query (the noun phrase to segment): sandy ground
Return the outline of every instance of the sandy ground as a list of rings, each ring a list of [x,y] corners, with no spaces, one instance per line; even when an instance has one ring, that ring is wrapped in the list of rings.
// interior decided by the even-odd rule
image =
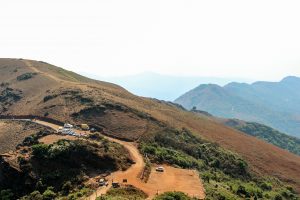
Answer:
[[[53,135],[49,135],[44,137],[40,139],[39,140],[40,143],[49,144],[47,145],[52,144],[62,139],[71,140],[76,140],[77,138],[73,136],[65,135],[59,135],[51,134]]]
[[[150,177],[146,185],[146,187],[150,190],[148,191],[151,196],[154,196],[156,191],[160,194],[169,191],[180,191],[185,193],[192,197],[196,197],[200,199],[204,199],[205,195],[204,191],[203,186],[199,177],[199,173],[195,170],[188,170],[176,168],[168,166],[164,166],[165,170],[166,171],[162,173],[160,172],[156,172],[155,169],[157,167],[153,167],[151,172]]]
[[[109,140],[120,144],[124,146],[129,151],[132,158],[135,162],[130,168],[125,171],[118,171],[113,173],[107,177],[109,184],[108,186],[99,188],[90,196],[85,199],[94,200],[98,197],[106,193],[111,187],[111,182],[117,182],[122,183],[124,178],[128,180],[126,184],[130,184],[142,190],[149,196],[148,199],[151,199],[157,195],[169,191],[180,191],[185,193],[191,196],[201,199],[205,199],[205,191],[199,176],[198,172],[194,170],[188,170],[176,168],[169,166],[164,166],[166,172],[156,172],[153,166],[148,182],[144,183],[139,177],[145,165],[142,155],[139,152],[135,143],[122,141],[117,139],[106,137]],[[72,136],[68,136],[50,135],[40,140],[46,143],[52,143],[64,137],[69,137],[73,139],[77,139]],[[36,123],[44,125],[50,127],[54,129],[58,129],[58,126],[53,124],[37,120]]]

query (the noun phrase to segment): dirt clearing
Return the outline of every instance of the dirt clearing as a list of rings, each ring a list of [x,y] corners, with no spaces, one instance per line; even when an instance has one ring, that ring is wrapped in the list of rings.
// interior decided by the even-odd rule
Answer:
[[[65,135],[66,136],[61,135],[57,135],[54,134],[50,135],[40,138],[39,141],[41,143],[48,144],[46,145],[52,144],[58,141],[63,139],[70,140],[76,140],[77,138],[73,136]]]
[[[158,191],[158,195],[159,194],[169,191],[180,191],[185,193],[192,197],[196,197],[200,199],[204,199],[205,195],[203,186],[201,181],[199,177],[199,173],[197,171],[193,170],[188,170],[176,168],[168,166],[163,166],[165,170],[164,172],[156,172],[156,167],[153,167],[148,181],[146,184],[146,187],[148,191],[150,196],[154,196]]]

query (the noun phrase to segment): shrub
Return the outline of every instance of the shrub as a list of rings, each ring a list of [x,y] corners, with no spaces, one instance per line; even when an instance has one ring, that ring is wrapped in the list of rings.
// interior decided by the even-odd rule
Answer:
[[[160,195],[155,198],[154,200],[192,200],[192,198],[187,196],[187,195],[181,192],[167,192],[165,193]]]
[[[43,194],[43,200],[53,200],[57,195],[53,190],[53,188],[49,187]]]
[[[46,102],[57,97],[57,95],[48,95],[44,97],[43,101]]]
[[[267,191],[271,191],[272,189],[272,185],[271,184],[267,182],[264,182],[260,184],[260,186],[263,190]]]
[[[120,188],[113,188],[108,191],[106,195],[102,196],[97,198],[97,200],[109,200],[113,199],[120,200],[130,200],[134,199],[137,200],[142,200],[147,198],[147,195],[142,191],[134,187],[135,186],[128,185],[128,186]]]
[[[46,157],[48,152],[49,146],[45,144],[37,144],[32,146],[33,155],[38,158],[42,158]]]
[[[35,191],[33,192],[29,195],[27,196],[22,198],[22,200],[43,200],[43,196],[42,193],[41,195],[39,191]]]
[[[38,74],[36,73],[26,73],[24,74],[23,74],[17,77],[18,82],[19,81],[22,81],[27,80],[32,78],[36,75]]]
[[[277,200],[282,200],[282,196],[278,194],[277,194],[274,199]]]
[[[6,189],[8,190],[1,190],[0,195],[0,200],[13,200],[14,195],[10,189]]]
[[[68,194],[71,189],[72,189],[72,185],[70,181],[68,181],[64,183],[62,187],[62,191],[66,194]]]

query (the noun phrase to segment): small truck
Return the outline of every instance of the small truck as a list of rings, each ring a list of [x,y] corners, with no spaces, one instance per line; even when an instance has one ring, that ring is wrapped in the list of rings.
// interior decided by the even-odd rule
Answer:
[[[89,130],[89,126],[86,124],[81,124],[81,126],[80,126],[82,130],[88,131]]]

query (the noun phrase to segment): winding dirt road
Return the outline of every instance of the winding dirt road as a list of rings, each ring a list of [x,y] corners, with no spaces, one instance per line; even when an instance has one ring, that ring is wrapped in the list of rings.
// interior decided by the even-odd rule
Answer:
[[[133,161],[136,162],[130,168],[125,171],[118,171],[113,173],[107,177],[109,185],[106,187],[99,187],[93,194],[86,198],[88,200],[94,200],[98,197],[104,194],[112,187],[111,182],[117,182],[122,183],[123,179],[127,179],[127,184],[130,184],[144,191],[148,195],[148,199],[152,199],[157,195],[169,191],[180,191],[185,193],[190,196],[195,197],[201,199],[205,199],[205,191],[202,183],[196,170],[189,170],[176,168],[169,166],[164,166],[166,172],[156,172],[155,167],[152,167],[151,172],[149,179],[147,183],[144,182],[139,178],[143,170],[145,165],[144,160],[138,149],[136,144],[132,142],[127,142],[112,138],[104,136],[104,137],[113,142],[119,143],[125,147],[129,152]],[[33,120],[33,122],[49,127],[55,130],[57,130],[59,126],[57,125],[42,121],[37,120]],[[80,131],[73,130],[78,133]]]

